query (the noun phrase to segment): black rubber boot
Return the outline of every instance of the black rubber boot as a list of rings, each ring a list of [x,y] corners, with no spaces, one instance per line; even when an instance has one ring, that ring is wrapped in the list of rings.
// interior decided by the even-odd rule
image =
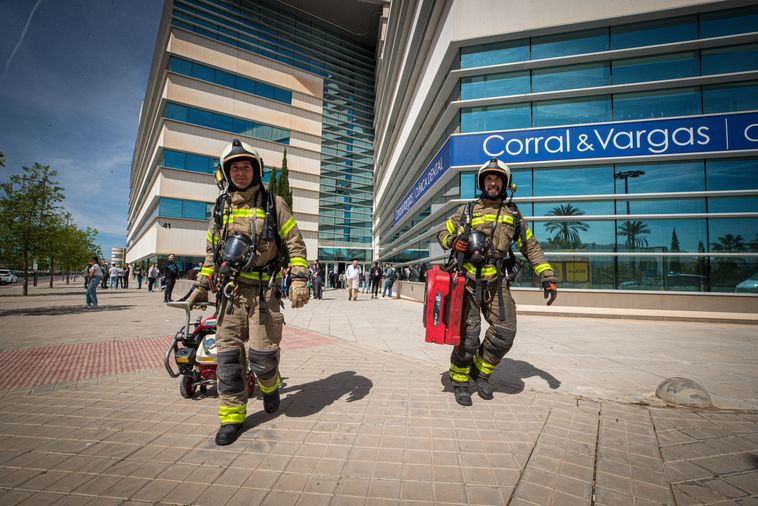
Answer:
[[[488,377],[481,376],[476,379],[476,383],[477,389],[478,394],[482,399],[489,400],[493,399],[493,392],[491,384]]]
[[[468,389],[468,383],[454,383],[454,393],[456,402],[460,405],[465,406],[472,406],[472,400],[471,395]]]
[[[215,443],[218,445],[223,446],[231,444],[239,437],[243,424],[227,424],[221,426],[217,433],[215,437]]]
[[[280,395],[278,390],[275,390],[272,394],[263,394],[263,398],[264,408],[265,412],[270,414],[275,412],[278,410],[280,403]]]

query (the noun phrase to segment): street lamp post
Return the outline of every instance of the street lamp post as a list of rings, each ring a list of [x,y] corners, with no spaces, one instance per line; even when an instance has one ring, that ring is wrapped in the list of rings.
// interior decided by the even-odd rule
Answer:
[[[614,179],[623,179],[624,183],[624,193],[628,195],[628,178],[636,178],[641,176],[645,174],[645,172],[641,170],[629,170],[627,171],[617,172],[613,174]],[[626,214],[629,215],[630,213],[630,203],[628,199],[626,201]]]

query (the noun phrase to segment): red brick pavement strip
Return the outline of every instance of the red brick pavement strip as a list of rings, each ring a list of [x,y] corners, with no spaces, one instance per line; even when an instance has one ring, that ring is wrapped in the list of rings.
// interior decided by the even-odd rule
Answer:
[[[163,356],[172,339],[171,337],[158,337],[115,341],[28,348],[5,352],[0,352],[0,390],[9,390],[14,388],[56,383],[60,381],[75,381],[104,375],[121,374],[141,370],[159,368],[163,368]],[[329,337],[289,326],[284,328],[281,349],[288,350],[333,344],[335,340]]]

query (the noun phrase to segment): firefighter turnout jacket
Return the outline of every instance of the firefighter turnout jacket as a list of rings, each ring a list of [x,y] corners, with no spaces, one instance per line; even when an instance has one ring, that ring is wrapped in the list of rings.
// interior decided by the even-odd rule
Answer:
[[[198,285],[209,287],[209,276],[215,273],[214,258],[215,249],[225,230],[227,237],[237,234],[251,237],[254,223],[255,234],[262,234],[267,203],[260,190],[262,186],[258,184],[246,190],[230,193],[230,206],[224,210],[222,229],[216,229],[213,217],[210,221],[206,245],[206,257],[198,279]],[[307,277],[308,271],[308,264],[305,244],[293,215],[282,197],[275,195],[276,203],[277,232],[282,242],[288,249],[292,274]],[[249,272],[240,272],[240,284],[259,284],[270,280],[271,272],[257,272],[257,270],[272,264],[282,253],[274,240],[266,240],[262,238],[257,244],[255,260]],[[280,276],[280,272],[276,272],[275,275]]]
[[[546,262],[543,250],[529,228],[520,211],[513,211],[499,199],[480,198],[474,202],[470,218],[470,232],[478,231],[484,234],[492,245],[484,248],[485,260],[478,277],[483,280],[493,280],[497,275],[496,261],[502,260],[508,253],[514,241],[522,253],[532,264],[535,272],[543,279],[554,276],[552,266]],[[463,218],[467,205],[461,205],[454,215],[445,222],[445,229],[438,233],[437,238],[442,247],[447,250],[453,247],[453,240],[464,233],[465,225]],[[463,268],[468,279],[477,280],[477,266],[464,259]],[[524,227],[524,233],[515,228],[518,221],[519,228]],[[493,238],[493,228],[495,233]]]

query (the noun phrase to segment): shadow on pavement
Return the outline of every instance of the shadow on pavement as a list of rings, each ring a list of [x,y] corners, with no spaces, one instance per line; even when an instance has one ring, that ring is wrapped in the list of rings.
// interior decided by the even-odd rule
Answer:
[[[79,295],[85,295],[85,290],[83,287],[75,291],[72,290],[68,291],[53,292],[39,293],[31,293],[31,289],[26,297],[35,297],[56,296]],[[22,292],[15,289],[13,293],[4,293],[0,294],[0,297],[22,297]],[[99,289],[98,294],[102,293]]]
[[[497,390],[502,390],[508,393],[519,393],[523,391],[525,386],[524,379],[537,376],[546,381],[551,389],[556,389],[560,387],[561,382],[551,374],[534,366],[529,362],[504,358],[494,371],[492,376],[493,384]]]
[[[344,371],[313,382],[290,386],[286,386],[279,391],[282,396],[280,409],[275,414],[267,414],[262,409],[262,404],[258,404],[256,412],[247,416],[244,426],[243,432],[259,425],[265,421],[284,415],[290,417],[303,417],[315,414],[347,394],[346,402],[353,402],[364,398],[373,386],[373,382],[364,376],[358,375],[353,371]]]
[[[499,391],[510,394],[517,394],[522,392],[525,387],[524,379],[530,377],[537,376],[543,379],[547,382],[551,389],[558,389],[562,382],[549,373],[533,366],[529,362],[504,358],[496,368],[491,377],[492,384],[495,391]],[[446,371],[441,374],[441,382],[444,392],[453,392],[452,383],[449,377],[449,373]],[[472,387],[475,385],[471,382]]]
[[[110,311],[116,311],[129,309],[135,307],[134,305],[117,305],[99,306],[95,308],[88,308],[84,305],[76,305],[74,306],[53,306],[33,308],[23,308],[4,310],[0,310],[0,318],[8,316],[57,316],[84,313],[94,313]]]

